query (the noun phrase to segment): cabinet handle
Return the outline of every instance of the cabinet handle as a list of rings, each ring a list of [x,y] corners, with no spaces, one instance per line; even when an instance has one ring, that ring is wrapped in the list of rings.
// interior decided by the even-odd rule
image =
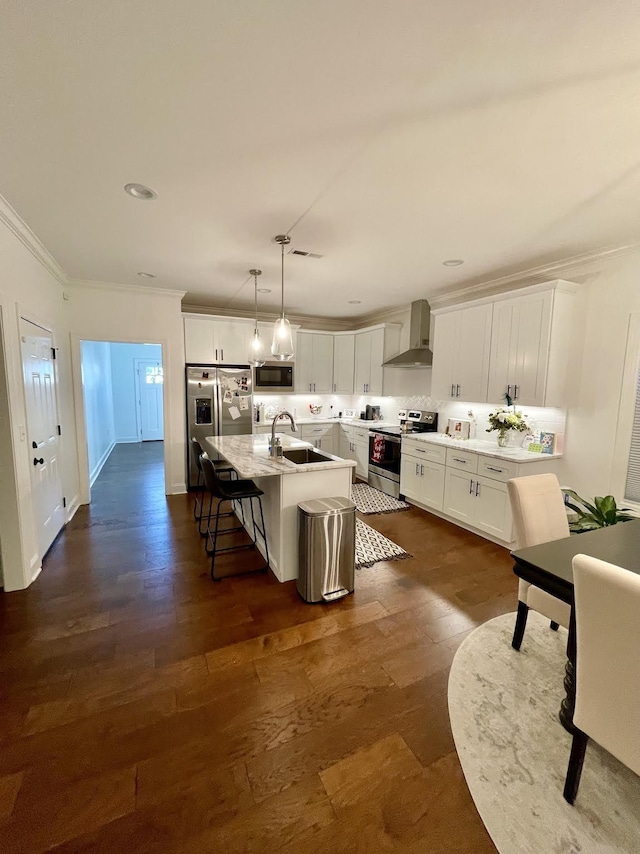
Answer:
[[[519,395],[518,392],[518,386],[517,383],[514,387],[514,400],[517,400]]]
[[[470,485],[469,494],[473,494],[474,482],[473,480],[470,480]]]
[[[416,476],[419,476],[419,464],[416,463],[415,465],[416,467]]]
[[[309,383],[309,390],[311,393],[312,389],[312,385],[313,384]]]
[[[218,359],[218,348],[216,348],[215,351],[215,360],[217,363]]]
[[[316,385],[314,381],[313,386],[313,390],[315,394],[316,389]]]
[[[420,468],[420,475],[423,476],[424,476],[424,467],[421,463]]]
[[[455,397],[455,384],[452,384],[451,387],[451,396],[452,398]]]
[[[455,461],[463,464],[467,464],[468,462],[468,460],[457,458],[453,457],[455,458],[451,458]]]
[[[458,398],[460,395],[460,385],[457,384],[456,387],[456,397]]]
[[[503,469],[487,465],[486,470],[499,473],[503,473],[504,471]]]
[[[221,350],[221,361],[224,361],[224,351],[222,347]]]
[[[479,495],[480,489],[480,483],[478,482],[476,482],[475,496],[477,497]]]
[[[426,453],[425,449],[417,448],[412,449],[412,450],[418,453]]]
[[[507,396],[511,396],[511,385],[507,385],[507,393],[506,391]]]
[[[333,386],[333,391],[335,394],[336,390],[336,383],[334,383]]]

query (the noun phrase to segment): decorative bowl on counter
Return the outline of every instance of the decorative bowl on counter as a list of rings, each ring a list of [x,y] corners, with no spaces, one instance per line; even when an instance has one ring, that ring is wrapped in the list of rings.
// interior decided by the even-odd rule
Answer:
[[[309,407],[310,411],[312,415],[317,415],[321,414],[323,406],[321,405],[316,405],[310,404]]]

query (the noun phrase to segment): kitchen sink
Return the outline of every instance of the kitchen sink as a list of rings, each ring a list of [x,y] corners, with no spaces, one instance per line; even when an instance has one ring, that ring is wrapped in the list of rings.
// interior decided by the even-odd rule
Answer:
[[[332,458],[322,454],[311,448],[300,448],[298,449],[284,450],[283,453],[284,458],[295,464],[301,465],[299,464],[319,463],[332,461]]]

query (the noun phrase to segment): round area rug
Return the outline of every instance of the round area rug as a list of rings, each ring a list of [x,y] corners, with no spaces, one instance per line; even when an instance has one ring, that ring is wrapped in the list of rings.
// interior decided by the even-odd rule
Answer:
[[[551,632],[548,620],[531,611],[520,653],[510,646],[516,614],[502,615],[478,627],[460,646],[451,668],[448,693],[450,717],[456,747],[469,789],[480,815],[500,854],[604,854],[608,852],[640,853],[640,778],[592,741],[588,745],[581,783],[574,807],[567,804],[562,795],[572,739],[558,721],[558,710],[564,695],[563,685],[567,631]]]

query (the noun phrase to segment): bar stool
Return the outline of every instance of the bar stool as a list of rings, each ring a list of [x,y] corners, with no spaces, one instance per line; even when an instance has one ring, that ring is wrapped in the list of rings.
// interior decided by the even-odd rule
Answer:
[[[198,472],[194,502],[193,513],[194,518],[198,523],[199,532],[202,537],[206,537],[206,530],[202,529],[205,487],[200,458],[203,456],[207,456],[203,450],[198,440],[192,437],[190,441],[191,452]],[[219,473],[228,473],[230,479],[236,472],[229,463],[221,460],[211,462]]]
[[[251,479],[222,480],[218,475],[211,461],[203,454],[200,458],[205,485],[210,494],[209,511],[206,535],[207,539],[207,553],[211,555],[211,579],[217,581],[222,580],[215,575],[215,561],[217,554],[251,548],[255,548],[258,534],[263,538],[266,562],[265,571],[269,568],[269,556],[261,497],[264,494]],[[254,535],[252,543],[221,548],[218,547],[218,538],[244,529],[244,525],[222,530],[219,529],[219,521],[221,517],[233,515],[233,511],[221,513],[221,508],[224,502],[239,502],[241,506],[244,499],[249,499],[249,504]],[[215,515],[215,527],[211,533],[212,504],[214,497],[218,499]],[[253,505],[254,497],[258,501],[261,526],[256,523]],[[210,540],[212,544],[211,549],[209,545]]]

